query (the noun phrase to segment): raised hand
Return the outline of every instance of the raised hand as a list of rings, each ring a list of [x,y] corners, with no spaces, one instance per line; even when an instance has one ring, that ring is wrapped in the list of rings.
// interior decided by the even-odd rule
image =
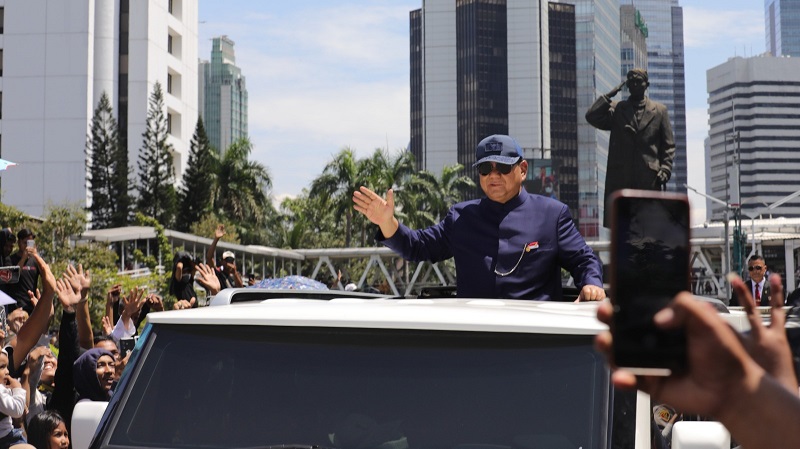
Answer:
[[[143,288],[133,288],[128,295],[121,298],[123,309],[121,316],[124,322],[125,322],[140,311],[146,300],[145,292]]]
[[[225,235],[225,229],[223,224],[218,224],[215,231],[215,239],[219,240],[220,239]]]
[[[81,299],[79,292],[74,291],[70,283],[67,279],[58,279],[56,282],[56,291],[59,301],[64,309],[69,312],[74,312],[74,306],[79,303]]]
[[[209,290],[209,295],[216,295],[221,290],[221,286],[219,280],[214,271],[214,269],[205,264],[197,264],[197,271],[195,275],[195,280],[205,288]]]
[[[102,321],[102,325],[103,331],[105,335],[111,335],[113,331],[114,327],[114,323],[112,322],[112,318],[108,316],[103,316],[101,320]]]
[[[626,84],[626,81],[623,81],[623,82],[614,88],[606,94],[606,97],[610,99],[618,94]]]
[[[40,290],[38,288],[33,292],[29,290],[27,292],[29,299],[32,305],[35,307],[39,300],[40,300],[41,296]]]
[[[361,213],[373,223],[379,226],[384,237],[389,238],[397,231],[399,224],[394,215],[395,203],[394,205],[393,189],[388,189],[385,200],[380,196],[366,187],[361,186],[359,191],[354,192],[353,196],[354,206],[355,210]]]

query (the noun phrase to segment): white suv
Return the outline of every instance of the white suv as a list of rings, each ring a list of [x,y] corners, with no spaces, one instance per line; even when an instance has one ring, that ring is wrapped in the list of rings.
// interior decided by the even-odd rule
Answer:
[[[596,305],[512,300],[418,299],[361,298],[337,292],[332,300],[306,299],[303,292],[270,293],[251,289],[229,289],[214,297],[211,307],[148,314],[148,323],[110,403],[100,419],[104,404],[81,402],[76,408],[72,426],[74,447],[111,448],[431,449],[650,448],[655,435],[651,425],[651,405],[646,395],[613,391],[604,359],[593,348],[593,337],[606,327],[595,319]],[[720,426],[704,422],[697,435],[706,435]],[[742,313],[729,316],[738,328],[747,325]]]

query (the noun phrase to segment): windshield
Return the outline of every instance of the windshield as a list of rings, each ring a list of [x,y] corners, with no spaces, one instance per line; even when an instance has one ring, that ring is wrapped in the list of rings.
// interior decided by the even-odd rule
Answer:
[[[132,374],[130,390],[113,398],[121,409],[111,426],[110,445],[149,447],[261,447],[277,445],[314,445],[347,449],[428,449],[605,448],[608,410],[608,374],[602,358],[593,351],[591,337],[459,332],[204,326],[154,326],[141,355],[143,361]]]

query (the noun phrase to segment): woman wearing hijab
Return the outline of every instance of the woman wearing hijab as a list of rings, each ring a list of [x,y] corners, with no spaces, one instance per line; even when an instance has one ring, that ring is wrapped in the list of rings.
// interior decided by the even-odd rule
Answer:
[[[93,348],[83,353],[73,364],[73,376],[74,384],[78,397],[78,402],[89,400],[90,401],[108,401],[114,380],[115,368],[116,363],[113,355],[110,351],[100,348]]]

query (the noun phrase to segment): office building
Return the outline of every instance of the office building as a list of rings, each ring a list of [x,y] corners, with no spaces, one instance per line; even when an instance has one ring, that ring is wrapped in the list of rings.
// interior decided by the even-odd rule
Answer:
[[[197,3],[189,0],[96,1],[88,0],[28,0],[24,1],[0,1],[1,32],[0,53],[2,72],[0,157],[18,163],[2,175],[2,201],[35,216],[42,216],[47,205],[69,203],[87,206],[85,146],[93,112],[102,94],[108,94],[120,126],[120,135],[128,150],[130,166],[135,167],[142,144],[142,135],[145,130],[149,96],[156,82],[160,82],[165,92],[165,104],[176,175],[181,176],[187,158],[189,144],[197,117]]]
[[[672,175],[666,187],[670,191],[686,192],[687,174],[687,164],[685,80],[683,31],[683,11],[677,0],[619,0],[620,5],[634,5],[646,21],[648,33],[647,40],[647,67],[650,85],[646,95],[667,107],[674,135],[676,149]]]
[[[248,136],[247,93],[245,78],[242,74],[240,68],[235,65],[234,42],[226,36],[212,38],[211,61],[201,61],[199,68],[199,97],[200,114],[203,118],[204,124],[210,143],[222,153],[230,144],[237,140]]]
[[[549,39],[550,81],[550,125],[552,166],[549,174],[546,166],[532,171],[530,175],[532,183],[539,179],[538,185],[545,185],[544,194],[548,194],[547,185],[551,185],[557,199],[568,205],[573,218],[579,223],[578,145],[578,132],[576,37],[575,6],[570,4],[549,2]],[[532,162],[546,163],[547,159]]]
[[[633,5],[621,5],[620,10],[621,52],[621,79],[625,79],[629,71],[635,68],[642,68],[647,67],[647,45],[646,40],[649,33],[646,22],[640,11],[636,9]],[[623,90],[627,93],[627,87]]]
[[[477,181],[477,172],[472,166],[476,144],[484,137],[493,134],[507,134],[513,136],[524,150],[524,158],[529,159],[550,159],[550,108],[548,34],[548,2],[524,0],[423,0],[422,8],[410,12],[411,151],[415,155],[419,169],[427,170],[438,175],[445,166],[459,163],[465,166],[466,174]]]
[[[707,71],[707,86],[709,94],[709,143],[711,181],[708,192],[712,196],[733,203],[741,203],[744,218],[762,213],[788,217],[800,217],[800,198],[794,198],[775,208],[767,210],[765,206],[770,205],[800,189],[800,161],[797,157],[800,148],[800,59],[771,57],[767,55],[747,58],[735,57]],[[712,217],[718,220],[723,217],[724,206],[712,202]]]
[[[584,118],[585,113],[599,96],[606,93],[621,82],[620,75],[620,12],[617,0],[566,0],[561,2],[575,5],[576,15],[576,49],[578,112],[578,125],[579,229],[586,239],[606,238],[607,233],[602,226],[602,220],[604,208],[605,180],[609,141],[609,133],[592,127]]]
[[[774,56],[783,56],[800,57],[800,0],[765,0],[766,45],[767,52]]]

